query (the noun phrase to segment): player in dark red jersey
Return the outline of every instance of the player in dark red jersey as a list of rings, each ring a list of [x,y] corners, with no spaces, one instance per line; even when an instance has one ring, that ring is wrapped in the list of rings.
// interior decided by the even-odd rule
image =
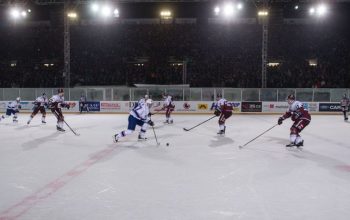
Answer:
[[[62,131],[62,132],[66,131],[63,129],[64,116],[63,116],[61,108],[65,108],[69,109],[70,108],[69,104],[64,101],[64,90],[62,89],[58,89],[58,94],[49,99],[49,107],[54,115],[56,116],[57,120],[57,125],[56,127],[58,131]]]
[[[233,107],[227,100],[223,98],[221,94],[218,94],[217,97],[217,102],[213,105],[211,109],[215,109],[214,115],[219,116],[218,124],[219,122],[219,132],[216,134],[223,135],[225,134],[226,127],[225,124],[226,119],[227,119],[232,116]]]
[[[290,117],[294,122],[291,128],[290,129],[290,144],[286,145],[288,147],[296,146],[299,147],[303,146],[304,142],[305,141],[301,138],[300,133],[306,126],[308,126],[311,121],[311,117],[307,110],[305,110],[303,104],[300,102],[295,100],[295,96],[293,95],[289,95],[287,99],[289,105],[289,109],[283,116],[278,119],[278,124],[281,125],[283,121],[284,120]]]
[[[173,104],[172,96],[168,95],[163,95],[164,101],[163,108],[166,112],[165,111],[166,121],[163,123],[172,124],[173,124],[173,119],[171,117],[171,113],[174,111],[175,107],[174,102]]]

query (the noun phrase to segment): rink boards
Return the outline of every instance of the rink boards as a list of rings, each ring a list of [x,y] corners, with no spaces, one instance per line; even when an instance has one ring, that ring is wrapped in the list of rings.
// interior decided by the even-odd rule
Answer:
[[[263,113],[267,114],[282,113],[288,111],[288,103],[286,102],[241,102],[230,101],[230,102],[234,108],[233,113]],[[113,113],[128,113],[134,106],[138,102],[124,101],[91,101],[87,103],[90,112]],[[186,113],[201,114],[212,113],[211,107],[213,106],[214,102],[210,101],[174,101],[175,106],[174,113]],[[341,108],[339,103],[331,102],[303,102],[305,108],[311,113],[326,114],[330,114],[340,112]],[[66,109],[63,111],[75,113],[79,112],[79,101],[67,101],[70,106],[69,110]],[[31,112],[33,107],[32,101],[22,101],[21,104],[22,107],[21,112]],[[163,101],[154,101],[152,111],[162,111]],[[9,101],[0,101],[0,112],[6,112],[6,107]]]

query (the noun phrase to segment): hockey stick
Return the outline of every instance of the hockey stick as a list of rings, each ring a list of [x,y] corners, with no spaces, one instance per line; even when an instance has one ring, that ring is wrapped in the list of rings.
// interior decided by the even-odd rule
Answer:
[[[279,124],[275,124],[275,125],[265,131],[256,137],[249,141],[243,145],[240,145],[239,148],[241,149],[258,138],[264,134],[271,130]]]
[[[80,136],[80,134],[75,132],[68,124],[64,119],[63,121],[72,132],[74,134],[77,136]],[[53,112],[57,118],[59,118],[58,114],[55,112]]]
[[[160,143],[158,141],[157,136],[153,125],[152,127],[153,131],[156,142],[159,147]]]
[[[186,128],[183,128],[184,131],[189,131],[203,124],[216,117],[218,117],[216,115],[202,122],[191,128],[187,128],[189,129]]]
[[[75,132],[68,124],[64,119],[63,122],[68,126],[66,127],[70,127],[69,128],[72,132],[74,134],[77,136],[80,136],[80,134]]]

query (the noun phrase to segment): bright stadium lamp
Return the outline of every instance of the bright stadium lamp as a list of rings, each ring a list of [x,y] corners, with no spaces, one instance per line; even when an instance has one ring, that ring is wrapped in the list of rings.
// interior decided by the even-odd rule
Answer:
[[[214,8],[214,11],[215,15],[219,15],[220,13],[220,6],[219,8],[218,6]]]
[[[11,18],[15,19],[19,19],[21,15],[19,10],[16,8],[14,8],[10,10],[10,14]]]
[[[112,14],[112,10],[110,6],[106,5],[102,7],[101,11],[101,15],[104,17],[110,17]]]
[[[171,11],[168,10],[164,10],[160,12],[160,17],[163,19],[171,19],[172,18],[172,14]]]
[[[315,8],[313,7],[312,6],[309,10],[309,14],[312,15],[316,14],[315,13]]]
[[[114,17],[119,17],[119,11],[120,10],[116,9],[113,11]]]
[[[242,3],[238,3],[237,5],[237,9],[240,10],[244,9],[243,8],[243,4]]]
[[[327,6],[323,4],[319,4],[321,5],[318,5],[317,10],[317,15],[320,16],[324,16],[327,12]]]
[[[67,16],[69,17],[67,18],[73,19],[71,20],[77,19],[78,16],[76,12],[68,12]]]
[[[95,3],[92,3],[90,7],[92,12],[95,13],[97,13],[98,12],[100,8],[99,4]]]
[[[258,14],[259,17],[264,17],[268,16],[268,11],[262,10],[263,11],[259,11]]]
[[[226,4],[224,7],[223,11],[223,15],[226,17],[232,17],[234,15],[235,11],[234,6],[231,4]]]
[[[22,11],[21,14],[22,17],[26,17],[27,16],[27,12],[26,11]]]

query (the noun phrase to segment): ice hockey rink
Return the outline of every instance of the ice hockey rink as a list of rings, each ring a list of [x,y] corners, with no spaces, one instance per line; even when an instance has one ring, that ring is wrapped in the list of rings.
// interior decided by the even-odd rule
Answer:
[[[311,124],[301,133],[306,142],[303,150],[286,149],[285,144],[289,143],[289,128],[292,121],[286,120],[283,125],[278,126],[242,149],[237,148],[277,123],[278,115],[233,115],[227,122],[226,137],[220,137],[216,135],[218,128],[216,119],[185,133],[183,127],[189,128],[211,117],[211,115],[174,115],[175,125],[163,125],[164,115],[154,115],[155,131],[161,144],[157,146],[152,129],[147,132],[148,142],[137,142],[137,132],[116,144],[112,142],[112,135],[126,128],[128,115],[124,114],[66,114],[65,119],[81,136],[75,136],[65,125],[66,133],[56,132],[53,115],[48,116],[46,125],[41,124],[39,115],[27,126],[28,114],[20,114],[18,124],[12,124],[12,120],[8,119],[0,122],[0,220],[49,220],[94,220],[98,219],[139,220],[192,220],[203,219],[214,220],[218,219],[271,220],[330,220],[348,220],[350,215],[350,124],[343,121],[342,115],[313,115]]]

